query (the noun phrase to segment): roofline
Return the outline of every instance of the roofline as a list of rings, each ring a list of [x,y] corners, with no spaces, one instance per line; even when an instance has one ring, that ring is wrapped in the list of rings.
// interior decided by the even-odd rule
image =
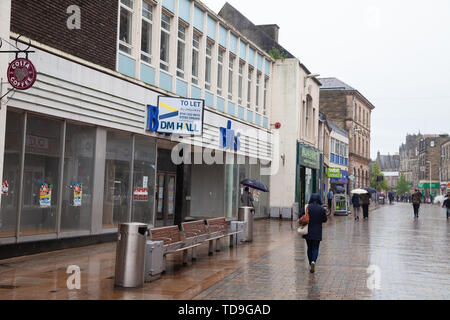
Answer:
[[[344,89],[337,89],[341,87],[338,87],[334,88],[320,88],[321,91],[335,91],[349,93],[353,95],[357,95],[363,100],[367,103],[371,110],[375,109],[375,106],[365,97],[357,90],[356,89],[350,90],[348,90],[342,87],[343,88]]]

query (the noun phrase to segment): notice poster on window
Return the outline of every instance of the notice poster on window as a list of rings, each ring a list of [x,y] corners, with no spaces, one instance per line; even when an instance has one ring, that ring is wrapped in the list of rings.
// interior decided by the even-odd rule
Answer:
[[[81,183],[74,183],[73,186],[73,206],[78,207],[80,207],[82,204],[82,194],[83,184]]]
[[[260,194],[261,193],[256,190],[253,190],[252,195],[255,202],[258,202],[259,200]]]
[[[175,179],[174,177],[170,177],[169,179],[168,190],[168,214],[174,214],[175,200]]]
[[[40,186],[40,201],[39,199],[40,207],[42,208],[46,208],[51,206],[51,193],[52,185],[50,185],[46,183],[41,183]]]
[[[133,196],[134,201],[147,201],[148,199],[148,188],[135,187],[134,189]]]
[[[6,195],[8,195],[8,191],[9,189],[8,184],[6,180],[5,179],[2,183],[1,194]]]

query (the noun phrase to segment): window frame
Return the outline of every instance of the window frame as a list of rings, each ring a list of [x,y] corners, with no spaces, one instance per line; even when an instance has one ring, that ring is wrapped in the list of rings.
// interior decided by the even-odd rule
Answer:
[[[161,12],[161,18],[160,39],[160,69],[164,70],[164,71],[168,72],[170,67],[170,36],[172,24],[172,17],[168,14],[164,12]],[[163,60],[161,56],[162,50],[162,43],[163,45],[162,38],[162,34],[165,33],[168,39],[167,42],[168,46],[167,47],[167,51],[166,55],[168,61]],[[169,29],[164,28],[163,25],[164,21],[163,16],[168,17],[169,21],[170,22],[165,22],[169,25]]]
[[[183,79],[185,78],[186,58],[186,39],[188,26],[183,23],[182,23],[180,19],[178,23],[177,34],[177,60],[176,73],[177,77]],[[179,58],[180,49],[180,43],[183,50],[182,63],[182,67],[181,70],[179,64],[180,60]],[[184,37],[184,38],[180,37],[180,27],[184,29],[183,33]]]
[[[152,4],[145,0],[142,0],[141,15],[140,24],[141,22],[140,29],[141,31],[140,36],[141,40],[140,47],[140,54],[139,59],[143,62],[148,64],[152,64],[153,58],[153,50],[152,46],[153,42],[153,36],[154,24],[153,26],[154,12],[155,8]],[[149,24],[150,28],[149,37],[150,35],[149,44],[149,48],[150,52],[146,52],[142,50],[143,28],[144,23],[145,23]],[[151,20],[144,16],[143,12],[144,10],[144,4],[147,4],[151,9]]]
[[[131,2],[132,7],[130,7],[124,3],[123,4],[123,0],[119,0],[119,24],[118,29],[119,27],[118,34],[118,48],[119,52],[132,56],[134,48],[133,43],[134,38],[133,35],[134,31],[133,22],[133,18],[135,11],[135,7],[134,9],[135,4],[134,0],[130,0]],[[128,43],[124,41],[120,38],[121,28],[122,14],[122,9],[126,10],[130,18],[129,27],[129,31],[128,29],[129,35],[130,43]],[[127,51],[123,50],[122,47],[124,47],[129,50]]]

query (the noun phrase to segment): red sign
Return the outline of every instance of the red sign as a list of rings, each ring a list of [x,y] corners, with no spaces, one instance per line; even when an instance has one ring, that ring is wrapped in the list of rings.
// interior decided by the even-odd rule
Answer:
[[[9,194],[8,193],[8,189],[9,189],[7,181],[5,181],[7,180],[3,181],[2,186],[1,193],[5,195]]]
[[[37,74],[36,70],[34,66],[30,60],[23,58],[17,58],[11,62],[8,68],[7,73],[8,80],[12,87],[19,90],[24,90],[29,89],[33,85],[36,80]]]
[[[148,188],[144,188],[136,187],[134,189],[134,200],[137,201],[147,201],[148,199]]]

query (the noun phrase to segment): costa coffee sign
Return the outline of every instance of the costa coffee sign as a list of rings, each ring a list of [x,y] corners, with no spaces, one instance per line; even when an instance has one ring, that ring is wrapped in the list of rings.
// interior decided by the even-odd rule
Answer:
[[[36,80],[37,74],[36,70],[34,66],[30,60],[23,58],[17,58],[10,63],[7,73],[8,80],[12,87],[19,90],[24,90],[29,89],[33,85]]]

